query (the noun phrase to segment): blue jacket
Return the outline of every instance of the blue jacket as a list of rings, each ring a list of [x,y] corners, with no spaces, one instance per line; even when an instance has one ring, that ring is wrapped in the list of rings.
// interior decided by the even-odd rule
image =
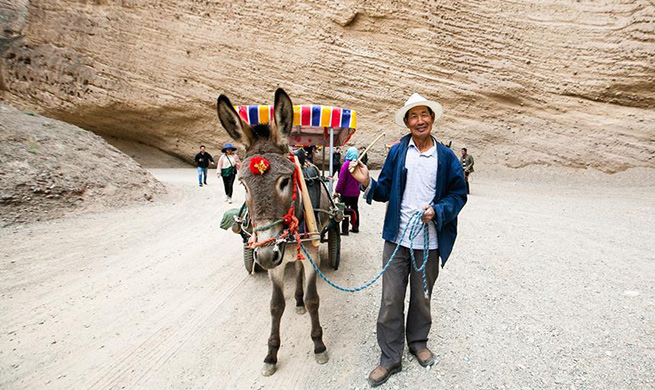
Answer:
[[[436,226],[439,251],[443,267],[450,255],[457,235],[457,216],[467,201],[467,195],[466,184],[460,162],[453,152],[445,146],[437,142],[438,166],[436,186],[436,192],[430,205],[435,211],[433,222]],[[406,183],[407,173],[405,166],[405,160],[411,134],[402,138],[399,144],[395,145],[390,149],[381,172],[377,181],[372,179],[366,200],[370,204],[373,200],[381,202],[388,202],[382,236],[384,240],[395,241],[399,233],[400,219],[400,207]]]

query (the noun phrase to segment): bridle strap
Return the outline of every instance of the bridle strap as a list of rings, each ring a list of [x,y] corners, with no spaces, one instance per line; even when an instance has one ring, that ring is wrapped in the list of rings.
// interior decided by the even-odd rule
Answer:
[[[304,257],[301,252],[301,242],[300,235],[298,231],[299,222],[297,217],[295,215],[295,209],[297,202],[297,196],[299,185],[301,172],[299,167],[295,165],[293,153],[290,153],[289,159],[294,163],[294,172],[292,178],[293,192],[291,206],[287,213],[280,219],[262,227],[256,227],[253,220],[253,235],[247,245],[251,249],[256,248],[270,244],[274,242],[285,241],[291,236],[295,238],[297,245],[297,260],[302,260]],[[281,223],[287,227],[278,236],[262,241],[257,241],[257,232],[267,230]]]

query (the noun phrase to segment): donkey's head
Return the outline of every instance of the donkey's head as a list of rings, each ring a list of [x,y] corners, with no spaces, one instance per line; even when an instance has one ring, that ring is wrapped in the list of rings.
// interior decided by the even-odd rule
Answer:
[[[244,121],[235,110],[229,99],[224,95],[220,95],[217,101],[218,116],[224,128],[234,140],[242,142],[246,147],[246,157],[238,173],[238,178],[246,190],[246,202],[253,225],[257,232],[257,241],[261,242],[280,235],[285,226],[277,222],[290,210],[293,194],[293,177],[295,166],[289,159],[288,136],[293,126],[293,105],[288,95],[280,88],[275,92],[274,111],[274,123],[251,125]],[[265,269],[272,269],[282,263],[284,246],[268,245],[256,248],[254,252],[254,260]],[[269,165],[267,169],[262,164],[263,158]],[[251,170],[251,165],[256,167]]]

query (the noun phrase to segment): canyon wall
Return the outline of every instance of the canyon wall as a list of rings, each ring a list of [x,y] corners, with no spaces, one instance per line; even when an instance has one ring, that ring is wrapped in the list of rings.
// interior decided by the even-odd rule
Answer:
[[[0,96],[3,103],[71,123],[102,136],[142,143],[189,160],[202,142],[214,153],[228,137],[216,117],[215,98],[223,92],[236,104],[271,103],[275,88],[284,87],[296,104],[317,103],[357,109],[359,130],[352,142],[361,147],[384,130],[386,142],[394,141],[407,131],[393,124],[393,114],[414,91],[440,102],[444,107],[444,118],[435,125],[434,136],[447,143],[452,140],[454,149],[465,145],[476,158],[476,170],[493,163],[521,167],[533,164],[597,169],[609,173],[639,166],[655,168],[655,4],[649,0],[578,1],[562,0],[409,1],[381,0],[327,2],[315,0],[217,1],[95,0],[0,0],[0,21],[4,24],[0,41]],[[375,165],[384,160],[381,143],[370,156]]]

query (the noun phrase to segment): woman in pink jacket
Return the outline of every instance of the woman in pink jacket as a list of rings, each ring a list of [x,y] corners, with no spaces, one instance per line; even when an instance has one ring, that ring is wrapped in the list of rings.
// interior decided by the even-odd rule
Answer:
[[[349,170],[350,160],[356,160],[358,156],[358,150],[354,147],[350,147],[347,152],[344,158],[344,162],[340,170],[339,177],[335,192],[339,194],[341,199],[346,206],[355,211],[355,220],[351,232],[355,233],[359,233],[360,217],[358,209],[358,202],[360,191],[360,185],[358,181],[354,179]]]

